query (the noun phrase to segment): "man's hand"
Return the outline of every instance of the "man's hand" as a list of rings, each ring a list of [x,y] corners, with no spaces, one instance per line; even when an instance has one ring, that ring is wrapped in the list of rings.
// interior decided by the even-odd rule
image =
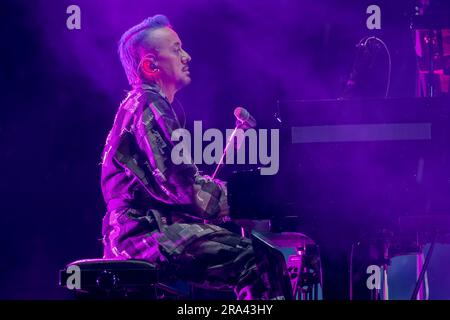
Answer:
[[[197,196],[205,200],[200,202],[202,202],[206,210],[207,201],[211,200],[211,195],[202,189],[209,189],[204,187],[211,184],[217,189],[215,190],[220,191],[220,195],[215,194],[220,198],[215,198],[216,206],[214,210],[215,214],[214,216],[207,220],[205,220],[205,223],[216,224],[221,224],[230,220],[229,215],[229,207],[227,199],[227,190],[226,183],[222,181],[217,179],[213,179],[207,175],[200,175],[196,177]]]
[[[219,219],[221,224],[222,223],[223,223],[230,220],[229,214],[230,212],[230,208],[228,203],[227,194],[227,190],[226,183],[222,181],[218,180],[214,181],[219,184],[222,191],[221,198],[220,196],[219,204],[220,210],[218,216],[217,214],[217,219]]]

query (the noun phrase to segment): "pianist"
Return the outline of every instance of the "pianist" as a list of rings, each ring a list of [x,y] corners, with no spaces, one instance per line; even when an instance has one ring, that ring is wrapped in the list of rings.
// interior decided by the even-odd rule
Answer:
[[[243,238],[218,226],[228,214],[227,193],[225,183],[200,174],[194,164],[175,165],[171,160],[171,133],[180,126],[180,121],[171,104],[177,91],[191,82],[189,70],[190,55],[182,48],[181,41],[165,16],[157,15],[146,19],[124,33],[119,42],[119,55],[131,88],[118,110],[103,152],[101,186],[107,209],[103,222],[104,258],[125,259],[145,259],[173,272],[181,279],[212,288],[231,287],[239,299],[283,299],[283,294],[274,276],[265,271],[264,263],[255,258],[250,239]]]

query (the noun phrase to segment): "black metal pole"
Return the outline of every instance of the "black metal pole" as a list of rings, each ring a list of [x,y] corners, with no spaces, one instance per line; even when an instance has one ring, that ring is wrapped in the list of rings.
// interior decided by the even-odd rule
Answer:
[[[417,282],[410,300],[415,300],[417,299],[417,295],[424,279],[425,273],[427,271],[431,258],[436,240],[436,234],[434,234],[432,240],[431,244],[426,257],[421,271],[418,278]]]

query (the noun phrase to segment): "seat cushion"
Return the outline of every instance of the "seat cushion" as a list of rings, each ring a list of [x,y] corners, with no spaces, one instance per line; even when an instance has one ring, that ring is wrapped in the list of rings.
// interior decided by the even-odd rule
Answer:
[[[131,260],[106,259],[81,259],[68,264],[67,267],[75,265],[79,267],[82,270],[92,269],[101,268],[99,269],[106,268],[109,270],[125,270],[129,269],[138,270],[156,270],[157,268],[155,265],[145,260],[139,260],[135,259]]]

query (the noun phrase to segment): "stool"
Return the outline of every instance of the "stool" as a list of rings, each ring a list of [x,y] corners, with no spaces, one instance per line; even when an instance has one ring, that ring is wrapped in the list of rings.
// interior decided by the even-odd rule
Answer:
[[[69,289],[73,291],[76,299],[85,300],[134,299],[142,300],[143,299],[186,299],[190,297],[189,288],[186,292],[165,283],[171,279],[160,269],[156,265],[144,260],[85,259],[69,263],[64,269],[59,271],[59,286]]]

